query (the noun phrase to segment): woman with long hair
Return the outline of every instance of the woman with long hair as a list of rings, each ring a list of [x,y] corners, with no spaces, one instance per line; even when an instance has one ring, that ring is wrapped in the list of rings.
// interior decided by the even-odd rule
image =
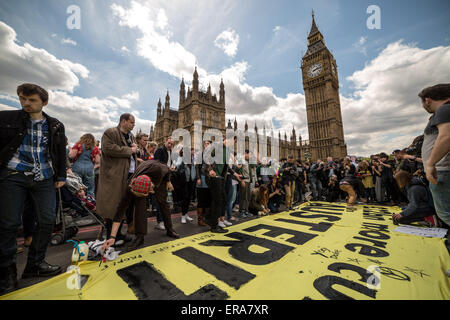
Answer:
[[[94,179],[94,170],[100,166],[100,151],[96,144],[95,138],[92,134],[88,133],[83,135],[77,143],[72,148],[69,153],[69,158],[73,161],[72,169],[73,173],[74,173],[81,177],[83,183],[87,188],[87,194],[93,196],[94,196],[94,190],[95,186]]]
[[[251,192],[251,199],[249,207],[249,212],[253,214],[253,215],[257,215],[259,215],[257,216],[269,214],[270,210],[268,207],[268,201],[269,197],[268,193],[268,189],[266,185],[261,185],[260,187],[254,188]]]

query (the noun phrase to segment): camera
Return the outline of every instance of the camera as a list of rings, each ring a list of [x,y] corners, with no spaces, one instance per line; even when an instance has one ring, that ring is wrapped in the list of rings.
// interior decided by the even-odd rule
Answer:
[[[417,137],[416,137],[412,143],[409,147],[405,149],[405,151],[408,155],[412,155],[421,158],[421,152],[424,139],[424,136],[422,135]]]

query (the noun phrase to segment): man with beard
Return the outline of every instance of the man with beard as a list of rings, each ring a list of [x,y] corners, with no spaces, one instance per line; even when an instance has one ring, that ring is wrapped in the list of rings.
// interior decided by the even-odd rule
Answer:
[[[428,113],[432,114],[426,127],[424,133],[424,140],[422,148],[422,158],[427,178],[430,182],[429,186],[432,194],[437,214],[446,224],[450,226],[450,149],[450,84],[440,84],[422,90],[419,96],[421,98],[423,107]]]

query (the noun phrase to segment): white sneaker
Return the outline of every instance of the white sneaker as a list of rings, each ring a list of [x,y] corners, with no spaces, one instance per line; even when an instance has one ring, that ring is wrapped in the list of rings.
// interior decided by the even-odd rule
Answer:
[[[232,223],[226,220],[224,220],[223,223],[227,226],[231,226],[232,224]]]
[[[218,226],[223,227],[221,228],[226,228],[226,226],[223,221],[220,221],[218,224]]]
[[[165,230],[164,222],[162,222],[158,223],[155,227],[156,229],[161,230]]]
[[[186,224],[186,217],[184,216],[182,216],[181,221],[182,224]]]
[[[186,214],[185,216],[186,220],[190,222],[194,220],[194,219],[190,217],[190,216]]]

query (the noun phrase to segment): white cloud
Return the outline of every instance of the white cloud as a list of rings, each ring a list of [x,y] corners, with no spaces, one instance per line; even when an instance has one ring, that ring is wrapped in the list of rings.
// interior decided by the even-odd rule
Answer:
[[[65,126],[67,135],[70,143],[74,143],[85,133],[92,133],[99,140],[104,131],[108,128],[117,126],[120,115],[126,112],[135,114],[137,128],[141,128],[148,133],[153,122],[139,118],[138,113],[133,110],[132,105],[140,99],[139,92],[133,91],[120,97],[110,96],[106,98],[91,97],[86,98],[70,95],[79,82],[78,76],[85,78],[89,75],[89,70],[82,65],[66,60],[61,60],[42,49],[35,48],[28,44],[21,46],[16,44],[16,32],[11,28],[0,21],[0,68],[1,72],[0,83],[0,97],[6,104],[0,103],[0,110],[18,110],[7,103],[17,104],[16,88],[18,84],[26,82],[36,83],[47,89],[49,93],[49,103],[43,111],[60,120]]]
[[[136,120],[136,126],[134,132],[139,128],[146,132],[150,132],[150,126],[155,122],[139,118],[139,113],[131,110],[131,104],[139,99],[139,94],[136,92],[132,92],[119,98],[111,96],[104,99],[100,99],[96,97],[86,98],[71,95],[63,91],[53,91],[49,90],[49,104],[45,107],[43,111],[59,120],[64,124],[67,135],[71,144],[75,143],[84,133],[91,133],[99,140],[106,129],[117,126],[120,115],[126,112],[133,114]],[[0,110],[17,110],[17,108],[6,105],[0,103]],[[9,99],[14,100],[11,96]]]
[[[0,111],[13,110],[19,110],[15,107],[14,107],[6,105],[0,103]]]
[[[137,53],[151,62],[153,66],[176,77],[181,78],[183,74],[190,74],[195,67],[196,59],[194,55],[188,51],[179,43],[170,40],[170,32],[166,31],[167,23],[163,16],[165,16],[164,9],[159,9],[154,7],[148,2],[144,4],[132,1],[129,10],[117,4],[111,4],[112,13],[119,18],[119,25],[139,29],[142,33],[142,37],[136,40]],[[199,71],[199,73],[206,73],[203,71]]]
[[[126,46],[122,46],[121,50],[125,52],[130,52],[130,51]]]
[[[367,41],[367,37],[361,36],[358,41],[356,41],[353,45],[354,48],[358,51],[364,54],[365,55],[367,55],[367,50],[366,46],[364,46]]]
[[[90,71],[81,64],[71,62],[67,60],[61,60],[43,49],[36,48],[27,43],[22,46],[16,43],[16,33],[11,27],[0,21],[0,62],[1,68],[0,87],[0,91],[11,95],[15,95],[16,87],[25,82],[37,83],[46,88],[51,89],[61,89],[69,92],[73,92],[74,88],[79,85],[79,80],[77,74],[84,78],[88,77]]]
[[[429,49],[422,49],[413,44],[404,44],[401,40],[388,45],[381,53],[361,70],[355,72],[347,79],[355,85],[355,91],[352,97],[341,97],[341,102],[344,125],[344,130],[350,153],[368,155],[384,151],[389,152],[396,149],[408,146],[416,136],[422,134],[429,115],[422,108],[417,94],[424,88],[435,84],[448,82],[448,74],[450,74],[450,47],[437,47]]]
[[[281,26],[275,26],[273,30],[274,33],[275,31],[275,33],[281,30]]]
[[[165,9],[160,9],[158,12],[156,24],[159,29],[163,30],[167,27],[168,23],[168,19],[164,10]]]
[[[239,36],[236,31],[229,28],[221,33],[217,36],[214,42],[215,46],[223,50],[224,50],[225,54],[231,57],[235,56],[237,52],[239,43]]]
[[[62,44],[69,44],[75,46],[77,45],[77,42],[69,38],[63,38],[61,41]]]
[[[139,99],[139,95],[136,91],[118,98],[111,96],[104,99],[100,99],[96,97],[88,98],[73,96],[61,91],[52,91],[50,97],[49,104],[44,111],[60,120],[65,125],[66,133],[71,143],[75,142],[85,133],[91,133],[99,140],[106,129],[117,126],[120,115],[126,112],[134,114],[136,119],[136,128],[140,127],[144,130],[149,132],[152,121],[140,119],[134,110],[130,110],[133,102]]]

